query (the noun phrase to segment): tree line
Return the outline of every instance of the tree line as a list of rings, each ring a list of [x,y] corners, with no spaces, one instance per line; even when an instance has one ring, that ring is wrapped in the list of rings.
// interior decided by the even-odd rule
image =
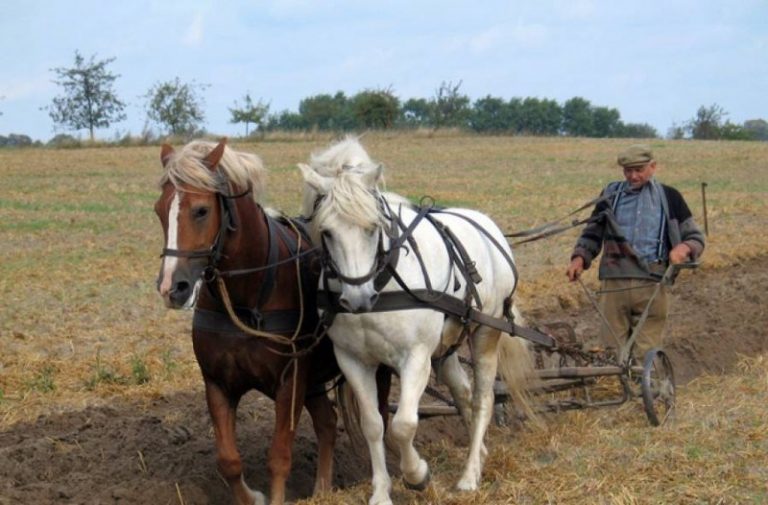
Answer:
[[[358,131],[366,129],[455,128],[489,134],[600,137],[654,138],[660,136],[655,128],[645,123],[624,123],[617,109],[594,105],[583,97],[574,97],[561,104],[551,99],[532,97],[506,99],[489,95],[474,101],[461,92],[460,82],[442,82],[431,98],[411,98],[402,102],[391,89],[368,89],[348,97],[342,90],[332,94],[320,94],[302,99],[296,112],[287,110],[271,114],[269,104],[259,99],[254,102],[249,92],[229,109],[232,123],[245,125],[245,135],[274,131]],[[73,66],[51,69],[62,92],[41,110],[47,111],[56,128],[70,131],[87,130],[93,142],[95,129],[108,127],[125,119],[125,102],[119,99],[113,87],[119,77],[107,68],[116,58],[97,60],[95,54],[87,60],[76,50]],[[167,134],[187,138],[203,135],[205,118],[202,93],[208,86],[197,82],[185,83],[178,78],[157,82],[144,95],[147,124],[154,124]],[[695,117],[681,125],[673,125],[667,135],[672,138],[768,140],[768,123],[761,119],[749,120],[740,125],[726,120],[727,113],[717,104],[700,107]],[[0,137],[0,145],[22,145],[32,141],[25,135]],[[59,134],[53,140],[73,139],[70,135]],[[143,137],[152,135],[145,130]]]

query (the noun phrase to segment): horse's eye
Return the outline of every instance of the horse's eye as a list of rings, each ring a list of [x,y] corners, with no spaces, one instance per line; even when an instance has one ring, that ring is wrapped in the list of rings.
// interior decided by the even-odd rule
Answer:
[[[209,209],[206,207],[198,207],[194,209],[193,208],[192,214],[195,220],[200,220],[204,218],[208,215]]]

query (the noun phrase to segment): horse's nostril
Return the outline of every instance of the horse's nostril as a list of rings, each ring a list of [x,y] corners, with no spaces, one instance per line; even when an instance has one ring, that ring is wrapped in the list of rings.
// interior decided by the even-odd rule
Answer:
[[[175,286],[174,292],[179,293],[183,293],[187,292],[190,288],[190,284],[188,282],[184,281],[179,281]]]
[[[374,293],[370,298],[370,306],[368,307],[372,308],[376,303],[378,301],[379,295],[378,293]]]

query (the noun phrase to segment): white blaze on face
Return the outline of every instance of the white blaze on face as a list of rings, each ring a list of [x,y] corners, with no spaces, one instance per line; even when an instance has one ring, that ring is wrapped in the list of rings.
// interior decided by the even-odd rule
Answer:
[[[180,201],[179,193],[175,192],[169,209],[167,241],[166,249],[178,249],[178,225]],[[162,279],[159,289],[161,296],[167,297],[170,292],[172,285],[172,277],[177,265],[177,258],[173,256],[163,256]]]

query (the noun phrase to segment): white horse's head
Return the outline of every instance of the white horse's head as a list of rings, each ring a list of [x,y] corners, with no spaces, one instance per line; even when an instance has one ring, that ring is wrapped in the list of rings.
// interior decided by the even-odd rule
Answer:
[[[347,136],[324,150],[311,153],[309,167],[323,177],[334,178],[345,172],[352,172],[361,173],[370,171],[377,166],[360,143],[358,138],[353,136]],[[314,206],[319,194],[310,184],[305,183],[301,214],[307,218],[314,213]]]
[[[371,161],[355,139],[346,139],[328,149],[334,153],[333,166],[315,163],[323,155],[313,156],[313,166],[299,164],[305,183],[304,195],[305,201],[304,215],[311,216],[311,232],[314,243],[322,244],[328,261],[341,284],[340,304],[351,312],[369,312],[379,297],[373,285],[376,275],[380,270],[379,256],[385,239],[384,230],[388,222],[383,207],[384,199],[379,189],[384,167]],[[351,159],[343,153],[358,155],[362,152],[363,156]]]

